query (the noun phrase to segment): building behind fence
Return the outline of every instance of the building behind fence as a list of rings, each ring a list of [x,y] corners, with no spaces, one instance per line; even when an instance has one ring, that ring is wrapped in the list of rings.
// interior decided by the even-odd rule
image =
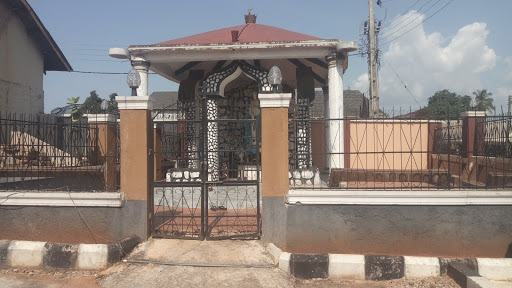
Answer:
[[[117,124],[113,116],[105,118],[104,115],[90,115],[77,121],[72,121],[70,117],[66,117],[54,115],[35,115],[1,114],[0,119],[0,190],[55,191],[112,191],[118,189],[118,140]]]
[[[477,189],[502,189],[512,187],[511,116],[487,116],[482,112],[470,111],[462,114],[459,120],[401,118],[375,119],[305,119],[298,117],[291,118],[289,126],[290,130],[290,171],[289,175],[290,185],[295,189]],[[343,127],[344,134],[343,153],[333,153],[325,143],[327,126]],[[344,160],[343,166],[329,168],[329,158],[340,157]]]

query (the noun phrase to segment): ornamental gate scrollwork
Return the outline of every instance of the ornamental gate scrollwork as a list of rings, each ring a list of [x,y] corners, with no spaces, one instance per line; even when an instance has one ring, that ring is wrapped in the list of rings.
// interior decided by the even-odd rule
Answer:
[[[268,82],[268,70],[264,68],[254,66],[242,60],[236,60],[231,63],[227,66],[217,71],[213,71],[205,76],[204,81],[206,84],[206,92],[210,95],[218,95],[223,96],[223,87],[236,78],[242,72],[252,79],[258,83],[258,88],[260,93],[265,92],[271,91],[271,87]]]
[[[258,115],[259,102],[257,96],[258,92],[270,90],[265,69],[253,66],[244,61],[235,61],[222,69],[208,74],[198,83],[199,91],[194,89],[194,96],[182,94],[176,106],[176,120],[155,122],[155,147],[155,162],[163,173],[154,179],[153,188],[154,203],[152,219],[152,237],[190,239],[259,239],[261,235],[260,188],[261,169],[259,152],[261,143],[260,139],[261,119]],[[243,73],[255,81],[251,83],[229,88],[224,96],[223,90],[225,86]],[[239,143],[235,148],[234,143]]]

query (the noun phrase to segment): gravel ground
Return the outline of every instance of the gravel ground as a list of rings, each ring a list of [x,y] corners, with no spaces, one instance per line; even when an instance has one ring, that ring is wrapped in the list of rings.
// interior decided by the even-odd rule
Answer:
[[[102,271],[44,271],[25,269],[18,269],[0,270],[0,287],[11,288],[61,288],[65,287],[76,288],[80,287],[91,288],[105,287],[107,288],[126,287],[241,287],[295,287],[299,288],[308,287],[319,288],[342,287],[365,288],[389,287],[393,288],[402,287],[428,288],[447,287],[459,287],[454,281],[447,277],[438,277],[418,279],[401,279],[377,282],[373,281],[351,280],[324,280],[320,279],[310,280],[293,279],[279,269],[257,268],[216,268],[167,266],[150,264],[144,265],[136,264],[120,263]]]
[[[248,287],[252,288],[265,287],[301,288],[306,287],[353,287],[357,288],[370,287],[415,287],[420,288],[459,287],[454,281],[447,277],[441,277],[418,279],[401,279],[386,281],[326,280],[321,279],[309,280],[294,279],[288,274],[273,266],[273,261],[262,245],[260,241],[227,240],[223,241],[197,241],[170,239],[151,239],[139,245],[127,258],[128,261],[142,261],[143,263],[122,262],[102,271],[69,271],[65,270],[45,271],[21,268],[0,270],[0,287],[15,288],[58,288],[65,287],[76,288],[81,287],[90,288],[160,287],[213,287],[217,288],[226,287]],[[213,264],[222,266],[220,267],[206,267]],[[154,261],[169,265],[155,264]]]
[[[373,288],[382,287],[398,288],[399,287],[422,288],[433,288],[444,287],[449,288],[456,287],[460,287],[457,283],[447,276],[435,277],[416,279],[406,279],[406,278],[384,281],[379,281],[345,280],[340,280],[336,281],[330,280],[296,280],[294,287],[300,288],[301,287],[310,287],[314,288],[319,287],[325,288],[336,287],[349,287],[360,288],[369,287]]]
[[[86,288],[97,288],[101,287],[97,283],[96,278],[99,277],[99,272],[95,271],[68,271],[64,270],[56,271],[46,271],[18,268],[20,269],[8,269],[0,270],[0,287],[7,288],[62,288],[66,287],[75,288],[81,287]]]

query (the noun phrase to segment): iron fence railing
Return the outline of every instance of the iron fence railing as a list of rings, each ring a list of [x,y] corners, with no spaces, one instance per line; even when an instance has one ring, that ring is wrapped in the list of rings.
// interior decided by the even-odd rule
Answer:
[[[462,155],[462,136],[463,126],[461,121],[454,120],[449,120],[447,121],[443,121],[441,127],[437,127],[435,136],[436,142],[436,153],[443,154]]]
[[[477,121],[475,125],[475,146],[479,145],[483,146],[482,151],[478,151],[477,155],[492,157],[512,158],[512,116],[486,116],[484,121]]]
[[[405,117],[381,119],[304,119],[291,112],[289,122],[289,165],[290,169],[289,180],[291,189],[431,189],[486,189],[491,190],[508,189],[512,188],[511,116],[490,116],[477,118],[471,121],[461,120],[416,119],[412,117]]]
[[[0,190],[51,191],[108,191],[117,190],[119,185],[118,178],[118,154],[116,150],[118,141],[117,124],[101,124],[97,122],[90,123],[86,117],[73,122],[70,117],[65,117],[53,115],[35,115],[1,114],[0,119]]]

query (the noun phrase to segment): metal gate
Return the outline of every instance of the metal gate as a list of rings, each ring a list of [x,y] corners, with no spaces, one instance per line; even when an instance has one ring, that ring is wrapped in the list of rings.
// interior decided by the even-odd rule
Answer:
[[[260,134],[261,120],[257,98],[247,95],[241,90],[223,97],[209,95],[205,92],[188,100],[177,101],[175,105],[159,110],[154,110],[153,120],[155,125],[154,145],[155,161],[154,200],[152,220],[154,237],[190,239],[257,239],[261,236],[260,158]]]

